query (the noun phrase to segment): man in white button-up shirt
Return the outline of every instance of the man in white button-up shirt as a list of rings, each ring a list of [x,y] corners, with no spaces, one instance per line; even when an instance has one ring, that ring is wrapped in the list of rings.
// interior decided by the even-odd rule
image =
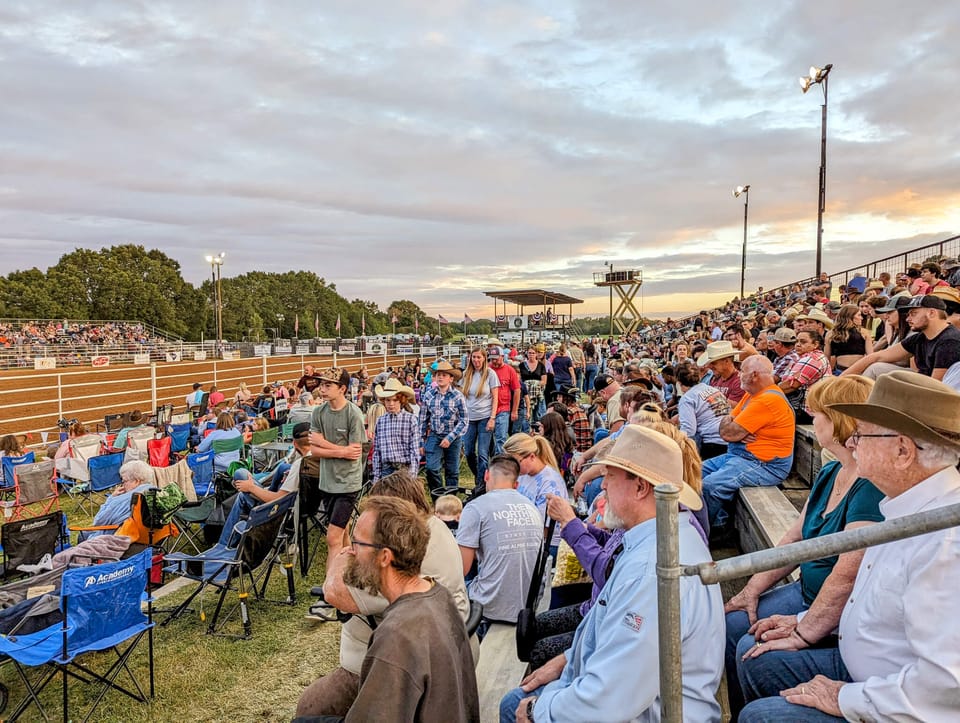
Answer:
[[[741,712],[740,723],[773,720],[809,721],[830,720],[871,721],[960,721],[960,627],[955,620],[956,597],[960,584],[960,529],[952,528],[867,549],[839,625],[839,649],[810,649],[760,656],[769,660],[763,670],[754,669],[741,683],[754,701]],[[859,475],[869,479],[888,496],[879,505],[887,520],[960,502],[960,396],[941,382],[905,369],[880,376],[866,404],[835,405],[835,409],[859,419],[857,431],[847,443],[854,451]]]

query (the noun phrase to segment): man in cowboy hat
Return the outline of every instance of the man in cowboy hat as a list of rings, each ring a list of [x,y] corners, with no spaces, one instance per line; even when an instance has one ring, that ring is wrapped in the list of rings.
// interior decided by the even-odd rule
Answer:
[[[117,449],[125,449],[127,445],[127,438],[130,431],[143,427],[146,423],[146,418],[139,409],[134,409],[129,415],[128,420],[128,424],[119,431],[114,441],[112,446]]]
[[[604,521],[608,527],[625,530],[621,552],[616,558],[599,598],[578,626],[570,648],[523,679],[520,686],[505,695],[500,706],[500,721],[567,721],[654,720],[659,713],[658,636],[656,558],[656,514],[654,487],[667,484],[680,487],[680,503],[688,509],[680,511],[680,558],[693,563],[711,560],[709,551],[690,521],[691,510],[701,509],[700,497],[683,479],[683,457],[674,440],[640,425],[627,425],[604,459],[607,504]],[[697,721],[720,721],[721,712],[715,697],[723,667],[723,619],[721,594],[717,585],[704,586],[692,578],[680,579],[683,676],[683,706],[685,718]]]
[[[741,486],[766,486],[779,484],[788,476],[792,465],[795,430],[794,412],[781,389],[774,384],[772,363],[765,356],[755,355],[745,360],[740,372],[740,379],[746,394],[730,413],[721,419],[719,428],[720,436],[729,443],[727,453],[705,461],[703,465],[703,495],[707,505],[711,525],[718,537],[727,532],[728,513],[726,507]]]
[[[383,405],[385,410],[376,423],[373,436],[373,479],[378,480],[383,477],[401,469],[407,469],[412,476],[416,477],[419,469],[420,449],[420,437],[418,421],[414,414],[404,409],[404,403],[414,399],[414,391],[395,378],[390,378],[382,385],[375,385],[374,393]]]
[[[811,329],[817,331],[822,338],[825,334],[827,330],[833,329],[834,323],[822,308],[814,307],[807,313],[805,323],[803,329]],[[794,329],[799,333],[802,329]]]
[[[842,374],[860,374],[875,376],[868,367],[879,362],[885,365],[906,361],[912,358],[919,372],[934,379],[941,380],[948,369],[960,359],[960,331],[947,321],[946,305],[943,299],[936,295],[931,294],[912,298],[908,307],[907,320],[911,330],[918,333],[912,334],[893,346],[864,356],[845,370]],[[880,366],[884,372],[890,366]]]
[[[697,361],[698,367],[708,367],[713,374],[708,383],[712,386],[723,390],[731,404],[735,404],[743,398],[744,394],[735,363],[739,358],[739,353],[733,346],[732,341],[722,340],[708,344],[706,351]]]
[[[813,720],[800,706],[812,707],[837,719],[941,721],[960,720],[960,629],[955,620],[956,591],[960,581],[960,528],[953,527],[867,549],[838,627],[838,648],[808,648],[757,657],[746,671],[745,690],[752,701],[739,716],[740,723],[774,720]],[[831,405],[835,409],[860,421],[846,445],[853,450],[859,476],[870,479],[886,496],[879,507],[888,520],[960,503],[960,412],[960,396],[939,382],[903,369],[880,376],[865,403]]]
[[[468,422],[465,396],[452,385],[461,378],[462,372],[446,361],[440,361],[433,371],[434,386],[428,387],[422,395],[420,417],[420,436],[422,445],[420,453],[425,455],[427,483],[432,493],[442,489],[452,493],[459,488],[459,470],[462,439],[468,428]],[[445,480],[441,481],[441,467]]]

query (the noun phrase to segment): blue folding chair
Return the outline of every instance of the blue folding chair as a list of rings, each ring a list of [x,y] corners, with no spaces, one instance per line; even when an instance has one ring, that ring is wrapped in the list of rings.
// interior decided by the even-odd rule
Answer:
[[[287,581],[287,598],[276,602],[293,605],[296,601],[293,567],[292,535],[293,525],[292,517],[298,494],[288,493],[282,497],[253,508],[247,519],[237,523],[235,530],[240,536],[235,548],[219,544],[197,555],[174,553],[165,556],[165,562],[173,563],[164,570],[198,582],[198,587],[160,624],[164,625],[186,613],[193,600],[209,586],[221,591],[206,633],[246,639],[251,637],[252,630],[247,602],[250,592],[258,600],[266,600],[265,593],[273,567],[280,564],[284,569]],[[224,628],[238,610],[243,633],[238,634],[224,633]],[[238,592],[236,604],[221,616],[227,594],[234,587]]]
[[[0,497],[14,491],[15,485],[14,467],[23,464],[29,464],[35,462],[35,454],[32,450],[21,456],[6,456],[0,457],[0,464],[2,464],[3,476],[3,481],[0,485]]]
[[[214,460],[215,452],[211,450],[203,453],[193,453],[187,456],[187,463],[193,475],[193,483],[198,498],[206,497],[214,492]]]
[[[167,428],[168,433],[171,438],[171,451],[176,453],[188,450],[189,440],[192,426],[189,422],[180,424],[170,424]]]
[[[28,619],[28,615],[6,635],[0,637],[0,655],[12,661],[28,693],[7,720],[16,720],[32,704],[36,705],[45,721],[49,719],[39,697],[42,690],[59,674],[62,681],[63,721],[70,721],[68,681],[70,677],[101,687],[83,721],[89,720],[106,693],[112,689],[124,693],[139,702],[146,702],[147,696],[129,665],[130,656],[146,634],[149,642],[149,697],[154,697],[154,684],[152,598],[147,597],[147,613],[142,612],[141,606],[151,564],[152,551],[148,549],[125,560],[66,570],[61,578],[59,598],[54,594],[40,598],[36,605],[46,605],[52,613],[59,609],[63,620],[37,631],[20,635],[17,631]],[[105,672],[98,672],[76,659],[86,652],[113,650],[117,657]],[[132,689],[120,684],[117,678],[124,670],[132,682]],[[27,669],[49,667],[32,681]],[[94,662],[105,665],[109,662],[98,655]]]
[[[78,509],[89,514],[93,513],[92,506],[94,502],[100,503],[107,497],[103,493],[114,488],[122,482],[119,471],[124,462],[125,453],[123,451],[91,457],[87,462],[90,474],[89,483],[83,486],[76,486],[70,493],[79,498]]]

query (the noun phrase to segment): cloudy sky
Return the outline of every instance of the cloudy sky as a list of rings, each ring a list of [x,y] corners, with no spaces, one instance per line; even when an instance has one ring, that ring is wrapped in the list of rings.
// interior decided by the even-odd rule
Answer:
[[[954,98],[960,83],[960,57],[953,32],[960,24],[960,3],[932,0],[906,9],[902,1],[795,2],[564,0],[517,2],[449,0],[218,2],[5,0],[0,6],[0,272],[53,264],[65,251],[131,242],[160,249],[180,262],[186,279],[198,283],[209,273],[205,253],[226,251],[225,276],[253,270],[312,269],[350,298],[411,299],[432,313],[491,315],[483,290],[546,287],[588,300],[574,311],[604,313],[607,291],[592,286],[592,273],[609,261],[617,268],[643,268],[643,311],[662,316],[725,300],[738,292],[743,205],[730,194],[737,184],[751,184],[747,287],[771,286],[813,273],[822,92],[818,86],[803,96],[796,81],[812,65],[831,63],[824,266],[830,272],[960,233],[960,131]]]

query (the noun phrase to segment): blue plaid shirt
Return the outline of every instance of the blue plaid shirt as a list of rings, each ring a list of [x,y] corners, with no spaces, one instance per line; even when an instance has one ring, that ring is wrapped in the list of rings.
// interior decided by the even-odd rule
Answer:
[[[397,414],[386,413],[380,416],[376,423],[374,437],[373,473],[374,479],[380,479],[386,463],[398,467],[407,467],[413,476],[417,476],[419,469],[419,457],[420,439],[418,423],[415,414],[402,410]]]
[[[458,390],[451,386],[445,394],[441,393],[438,387],[431,386],[423,394],[420,413],[420,425],[421,437],[425,441],[430,433],[446,438],[451,443],[465,434],[468,428],[466,401],[464,395]]]

